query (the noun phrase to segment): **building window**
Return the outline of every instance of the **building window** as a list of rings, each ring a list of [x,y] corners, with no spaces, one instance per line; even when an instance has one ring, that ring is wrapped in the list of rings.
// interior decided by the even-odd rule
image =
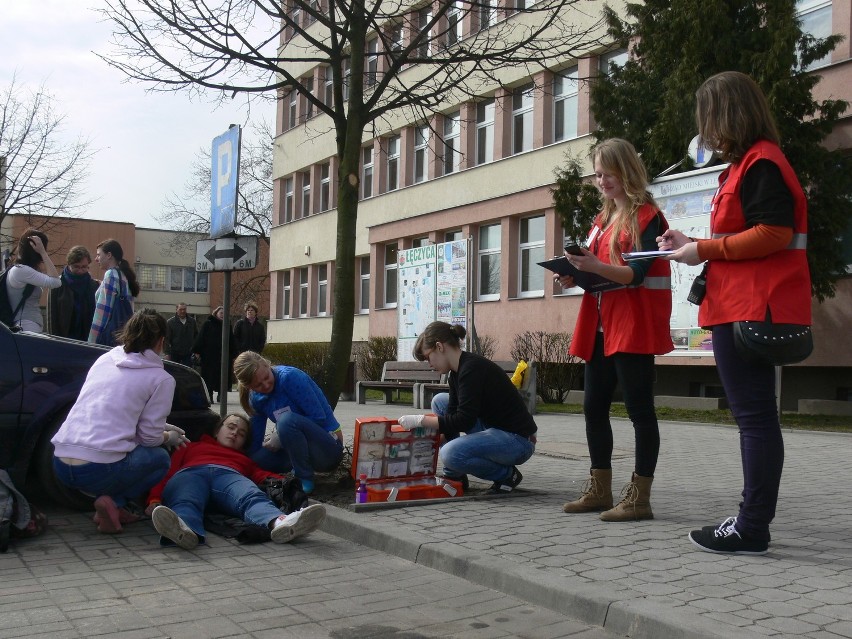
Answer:
[[[479,232],[478,262],[479,272],[479,279],[478,300],[497,300],[500,296],[500,286],[501,274],[500,270],[501,250],[501,224],[480,227]]]
[[[291,222],[294,218],[294,179],[291,177],[284,180],[284,223]]]
[[[302,24],[301,7],[298,3],[298,1],[293,2],[293,6],[291,14],[291,18],[294,24],[294,28],[296,29],[300,28]]]
[[[320,210],[325,211],[330,209],[330,163],[324,163],[321,167],[320,203]]]
[[[602,74],[609,75],[612,67],[619,68],[624,66],[628,60],[628,52],[624,49],[619,49],[607,53],[600,56],[599,63],[599,69]]]
[[[294,128],[297,124],[297,116],[298,92],[294,89],[290,91],[289,95],[287,127],[288,130]]]
[[[370,270],[370,260],[369,256],[360,257],[360,284],[359,307],[359,312],[364,314],[369,312]]]
[[[460,112],[456,111],[444,117],[444,153],[442,165],[444,175],[450,174],[459,170],[461,157],[460,150]]]
[[[427,174],[428,146],[430,131],[428,126],[423,125],[415,127],[414,154],[414,183],[419,183],[425,181]]]
[[[373,172],[373,146],[363,147],[362,160],[362,166],[361,195],[362,199],[366,199],[372,196]]]
[[[299,269],[299,317],[306,317],[309,315],[308,302],[308,287],[309,283],[308,274],[308,267],[303,267]]]
[[[304,109],[303,122],[313,117],[314,113],[314,106],[309,96],[313,95],[314,83],[314,78],[311,76],[302,79],[302,83],[305,89],[306,93],[304,97]]]
[[[397,259],[398,245],[394,243],[385,245],[384,272],[384,297],[383,304],[385,308],[395,308],[397,305]]]
[[[527,296],[535,296],[543,294],[544,286],[544,270],[536,264],[544,260],[545,219],[543,215],[534,217],[522,219],[520,223],[520,257],[519,261],[520,277],[519,295],[522,297]]]
[[[301,173],[302,179],[301,216],[305,217],[309,216],[311,212],[311,186],[310,179],[311,181],[310,171],[305,171]]]
[[[333,107],[334,103],[334,73],[333,68],[330,66],[325,68],[324,93],[323,101],[326,106]]]
[[[307,9],[310,9],[305,11],[306,15],[306,27],[312,24],[317,21],[316,15],[319,9],[319,5],[318,0],[307,0]]]
[[[193,267],[185,267],[160,265],[138,264],[135,269],[141,290],[187,292],[208,292],[209,273],[205,272],[197,273]]]
[[[460,230],[449,231],[445,233],[444,238],[444,242],[450,242],[457,241],[463,239],[463,232],[459,229]]]
[[[514,90],[512,95],[513,113],[512,124],[513,154],[531,150],[533,141],[533,97],[534,85],[530,83]]]
[[[578,101],[578,72],[576,67],[563,72],[555,74],[553,82],[554,116],[554,141],[556,142],[577,137]]]
[[[430,34],[427,27],[432,17],[431,5],[427,5],[426,7],[422,8],[417,11],[417,17],[418,29],[423,39],[418,46],[416,55],[420,58],[427,58],[431,51],[431,41]]]
[[[343,98],[344,102],[348,101],[349,95],[349,90],[351,79],[351,63],[350,58],[346,57],[341,62],[343,77],[343,84],[342,88],[343,92]]]
[[[291,272],[288,270],[283,272],[282,301],[283,299],[282,318],[289,318],[291,315]]]
[[[448,47],[453,46],[462,39],[462,33],[463,25],[462,12],[458,3],[454,1],[447,10],[446,14],[448,25],[446,38]]]
[[[387,156],[388,160],[387,171],[387,191],[393,191],[399,188],[400,149],[400,136],[396,135],[388,139],[387,146]]]
[[[497,0],[483,0],[479,8],[479,28],[484,30],[497,22]]]
[[[326,316],[328,308],[328,264],[321,264],[318,268],[318,288],[317,293],[318,297],[317,306],[317,312],[318,316]]]
[[[476,145],[476,164],[479,165],[493,161],[494,131],[494,122],[495,104],[493,99],[481,102],[477,104]]]
[[[367,42],[367,47],[365,65],[365,86],[370,87],[376,84],[377,80],[378,66],[378,38],[373,38]]]
[[[798,16],[801,22],[801,31],[817,39],[824,39],[832,34],[832,0],[797,0],[796,5]],[[831,62],[831,53],[824,57],[811,63],[805,70],[810,70],[827,65]]]
[[[413,238],[412,243],[412,248],[418,248],[430,245],[430,242],[428,236],[426,237]]]
[[[398,53],[402,50],[403,40],[403,32],[401,24],[396,24],[388,29],[387,36],[391,52]]]

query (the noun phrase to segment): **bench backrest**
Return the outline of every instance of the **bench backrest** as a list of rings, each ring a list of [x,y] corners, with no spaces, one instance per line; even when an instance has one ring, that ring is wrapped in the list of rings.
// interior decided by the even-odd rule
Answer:
[[[433,370],[427,362],[409,361],[386,361],[383,367],[382,381],[396,381],[436,383],[444,381],[442,374],[437,371]]]

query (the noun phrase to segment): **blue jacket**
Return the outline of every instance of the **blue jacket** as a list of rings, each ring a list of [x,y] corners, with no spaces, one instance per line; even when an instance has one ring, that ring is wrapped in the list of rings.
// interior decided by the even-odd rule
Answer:
[[[276,413],[287,408],[291,411],[310,419],[331,433],[341,428],[331,408],[320,388],[307,374],[300,369],[288,366],[274,366],[272,370],[275,378],[275,384],[271,393],[267,395],[251,391],[249,401],[254,413],[251,419],[251,443],[248,451],[250,456],[262,447],[267,420],[277,422]]]

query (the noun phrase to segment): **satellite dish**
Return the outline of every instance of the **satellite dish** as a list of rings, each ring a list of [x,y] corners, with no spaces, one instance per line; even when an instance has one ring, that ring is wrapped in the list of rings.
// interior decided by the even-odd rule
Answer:
[[[688,146],[688,156],[692,161],[696,168],[703,168],[718,159],[716,153],[701,143],[697,134],[690,142]]]

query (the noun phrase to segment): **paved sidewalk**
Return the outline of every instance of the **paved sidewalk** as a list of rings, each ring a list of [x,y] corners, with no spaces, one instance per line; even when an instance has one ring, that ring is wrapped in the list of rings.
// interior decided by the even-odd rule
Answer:
[[[566,515],[560,510],[563,502],[577,498],[589,467],[582,416],[538,415],[539,439],[536,455],[522,467],[524,480],[517,494],[494,499],[472,500],[360,512],[332,508],[323,530],[342,537],[478,583],[602,627],[616,635],[650,638],[671,637],[852,637],[852,435],[785,431],[786,461],[770,553],[762,557],[723,556],[700,552],[686,539],[690,529],[716,523],[736,513],[742,482],[737,429],[710,424],[661,423],[661,452],[652,493],[654,520],[629,523],[604,523],[594,514]],[[632,471],[633,435],[629,421],[613,419],[616,455],[613,461],[615,495]],[[416,412],[404,405],[338,403],[336,413],[350,439],[356,416],[392,416]]]

